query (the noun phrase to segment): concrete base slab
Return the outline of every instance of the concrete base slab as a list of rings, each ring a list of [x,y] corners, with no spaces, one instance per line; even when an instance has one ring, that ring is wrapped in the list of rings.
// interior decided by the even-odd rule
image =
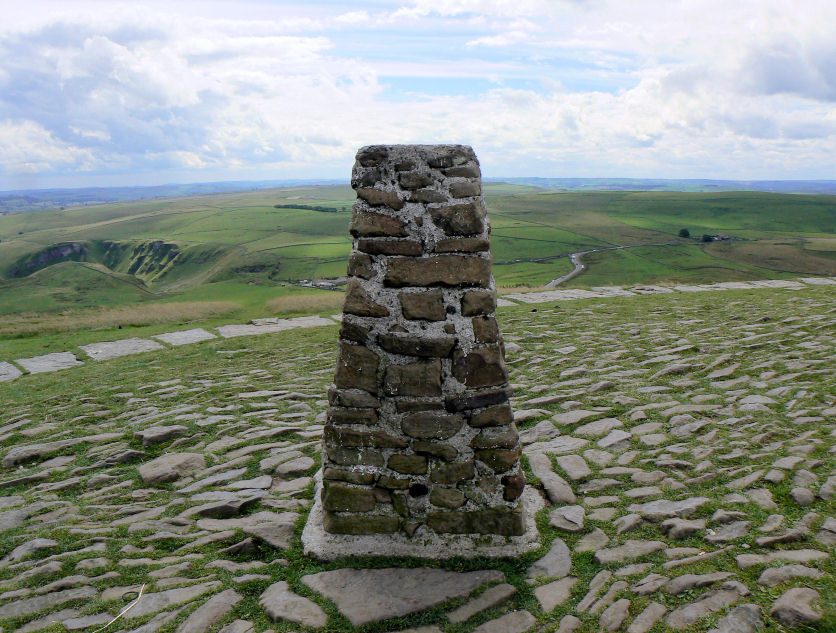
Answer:
[[[217,338],[217,336],[206,330],[201,328],[197,328],[188,330],[165,333],[157,335],[153,337],[170,345],[175,346],[190,344]]]
[[[10,363],[4,361],[0,363],[0,382],[10,381],[15,379],[22,375],[22,372],[16,367]]]
[[[166,349],[163,345],[155,341],[149,339],[135,338],[129,338],[114,341],[95,343],[79,346],[91,358],[95,360],[103,360],[150,351]]]
[[[517,557],[541,547],[541,538],[536,526],[535,514],[545,506],[544,499],[532,488],[527,486],[522,498],[526,531],[522,536],[509,537],[490,535],[437,534],[422,525],[411,538],[401,535],[381,534],[360,536],[331,534],[324,531],[321,496],[322,474],[320,470],[315,477],[316,487],[315,500],[301,537],[304,554],[320,560],[329,561],[358,556],[405,556],[431,559],[470,558],[482,557],[495,558]]]
[[[83,364],[72,352],[58,352],[29,358],[15,359],[15,362],[31,374],[51,372],[81,365]]]

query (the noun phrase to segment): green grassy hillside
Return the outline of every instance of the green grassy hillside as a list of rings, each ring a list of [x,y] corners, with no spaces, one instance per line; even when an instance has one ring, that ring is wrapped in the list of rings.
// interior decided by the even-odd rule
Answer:
[[[281,298],[299,292],[293,283],[303,279],[343,276],[351,245],[347,230],[354,193],[348,186],[318,186],[206,195],[27,212],[0,217],[0,314],[55,312],[102,306],[133,305],[144,302],[230,301],[241,306],[242,316],[282,312]],[[620,246],[642,247],[589,253],[582,258],[587,270],[567,283],[569,287],[650,283],[692,283],[740,279],[777,278],[799,274],[836,274],[836,196],[781,195],[757,192],[721,193],[623,192],[553,192],[526,186],[488,183],[484,187],[493,229],[492,245],[497,283],[504,287],[540,286],[572,270],[569,253]],[[704,234],[731,234],[731,241],[702,244],[699,239]],[[681,228],[689,229],[692,239],[677,238]]]

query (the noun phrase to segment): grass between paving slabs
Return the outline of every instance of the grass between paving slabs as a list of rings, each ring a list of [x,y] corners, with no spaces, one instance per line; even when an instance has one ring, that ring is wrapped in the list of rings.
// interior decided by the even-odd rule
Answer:
[[[679,354],[681,363],[707,354],[709,361],[727,354],[743,365],[727,380],[751,374],[745,393],[766,393],[771,387],[753,385],[764,371],[798,375],[787,382],[803,385],[773,398],[784,405],[802,389],[809,392],[804,408],[832,406],[834,376],[820,371],[833,363],[824,351],[795,345],[832,337],[832,310],[816,309],[826,317],[806,321],[805,305],[834,305],[835,292],[827,287],[799,291],[761,290],[584,300],[562,306],[551,304],[510,308],[498,314],[507,342],[516,342],[523,349],[508,353],[517,409],[532,397],[571,392],[584,409],[612,407],[578,423],[559,427],[563,436],[596,418],[616,417],[628,428],[652,421],[671,428],[659,409],[646,408],[647,419],[630,422],[627,412],[639,405],[614,402],[615,392],[648,404],[719,392],[700,367],[684,375],[697,382],[684,387],[680,373],[649,379],[664,363],[641,364],[659,348],[695,345]],[[325,409],[324,392],[331,380],[336,352],[336,326],[204,343],[80,367],[62,372],[24,377],[0,386],[0,424],[28,417],[35,422],[12,431],[0,443],[4,447],[103,432],[125,432],[116,444],[145,451],[147,460],[171,448],[171,443],[142,448],[119,416],[129,410],[151,405],[167,411],[182,406],[215,407],[242,404],[235,418],[255,426],[259,418],[242,418],[240,414],[271,407],[290,414],[293,403],[309,403],[308,422]],[[300,512],[293,545],[281,552],[261,544],[252,553],[229,555],[219,551],[244,536],[187,550],[200,555],[181,576],[197,580],[211,572],[224,588],[233,588],[245,597],[224,622],[238,617],[253,620],[257,630],[298,631],[300,626],[269,621],[258,604],[258,597],[270,583],[285,579],[293,590],[318,602],[330,616],[328,631],[355,631],[331,604],[300,582],[303,575],[343,567],[433,566],[459,571],[489,568],[500,569],[519,592],[509,601],[458,625],[446,624],[446,612],[467,598],[405,618],[359,627],[360,632],[379,633],[432,623],[449,633],[468,633],[481,623],[514,609],[527,609],[550,631],[585,595],[590,579],[603,568],[614,571],[624,564],[597,565],[593,552],[574,553],[571,574],[579,578],[569,601],[543,614],[525,577],[527,566],[547,551],[552,538],[561,537],[571,549],[594,526],[606,531],[612,546],[630,539],[660,540],[658,525],[649,524],[617,536],[611,522],[587,519],[584,531],[573,535],[549,526],[547,508],[536,519],[545,543],[538,552],[512,560],[459,560],[431,562],[416,559],[379,557],[322,563],[303,557],[299,539],[307,511]],[[733,451],[737,442],[748,454],[725,460],[719,451],[707,457],[723,469],[745,469],[740,472],[718,472],[716,478],[680,491],[664,488],[661,497],[702,496],[712,499],[691,518],[708,518],[720,506],[745,512],[752,523],[749,534],[730,543],[735,548],[722,556],[664,572],[658,566],[668,560],[663,551],[640,559],[655,564],[650,570],[671,575],[731,571],[753,591],[744,599],[768,608],[790,586],[811,586],[822,594],[825,617],[817,626],[795,629],[821,633],[836,630],[836,567],[832,556],[812,565],[826,573],[820,580],[800,579],[769,589],[756,584],[764,565],[739,570],[733,557],[740,553],[769,551],[756,545],[757,528],[772,511],[785,514],[787,528],[809,511],[832,517],[834,506],[819,500],[803,509],[791,501],[792,475],[770,487],[779,510],[767,511],[751,502],[734,505],[721,501],[730,491],[724,484],[790,453],[786,445],[759,459],[749,435],[771,430],[776,434],[765,442],[791,439],[800,432],[771,413],[756,410],[744,424],[756,424],[757,431],[716,424],[714,440]],[[100,523],[105,550],[91,556],[108,558],[108,565],[88,572],[75,570],[75,563],[92,555],[78,553],[63,559],[61,571],[23,581],[16,586],[34,589],[70,575],[117,573],[121,576],[92,581],[97,590],[150,583],[146,591],[161,590],[148,574],[159,566],[120,566],[120,559],[171,556],[194,536],[147,541],[149,531],[131,532],[126,524],[107,532],[114,515],[105,509],[140,502],[156,508],[177,499],[177,485],[144,486],[139,480],[136,462],[110,468],[114,485],[127,478],[133,486],[113,489],[106,501],[85,501],[81,495],[98,489],[89,482],[102,471],[83,473],[77,486],[38,495],[38,501],[67,501],[79,506],[67,518],[38,523],[50,508],[20,527],[0,533],[0,551],[7,552],[32,537],[52,538],[59,543],[39,557],[95,545],[97,534],[72,534],[68,528],[81,521]],[[654,470],[653,460],[666,453],[696,463],[690,452],[701,447],[700,435],[673,439],[658,448],[646,447],[635,437],[629,448],[643,451],[630,465]],[[203,450],[203,445],[236,434],[235,426],[222,422],[201,428],[194,420],[167,417],[152,424],[183,424],[190,429],[185,442],[172,450]],[[270,578],[237,584],[232,573],[206,566],[215,559],[267,562],[268,566],[250,571]],[[831,474],[836,467],[827,430],[805,427],[809,440],[821,441],[807,457],[822,460],[816,471]],[[708,590],[697,589],[675,597],[661,591],[643,598],[627,593],[633,617],[652,599],[674,609]],[[649,369],[648,373],[614,380],[615,386],[587,394],[585,390],[615,365]],[[298,401],[240,399],[238,393],[262,389],[299,390],[314,397]],[[103,447],[84,444],[56,453],[75,457],[69,468],[92,466]],[[59,608],[76,607],[84,613],[117,612],[129,601],[82,600]],[[582,366],[588,370],[580,383],[563,388],[560,371]],[[246,467],[243,480],[261,473],[258,464],[268,451],[257,451],[238,467]],[[204,595],[159,630],[170,633],[210,594]],[[686,633],[706,632],[725,610],[686,629]],[[583,622],[578,633],[599,631],[596,616],[577,614]],[[131,618],[127,618],[107,630],[129,630],[152,618]],[[2,495],[21,494],[34,501],[31,485],[2,489]],[[706,549],[703,540],[695,535],[671,545]],[[746,336],[767,333],[779,325],[793,330],[741,343]],[[604,475],[600,466],[590,463],[593,476],[629,481],[629,476]],[[55,471],[45,483],[61,482],[71,475],[67,469]],[[775,620],[765,616],[767,633],[785,631]],[[12,631],[38,615],[2,623]],[[297,434],[276,438],[302,444],[311,442]],[[0,568],[0,584],[20,572]],[[162,516],[177,516],[185,504],[168,507]],[[312,500],[311,483],[294,498]],[[621,496],[614,506],[624,513],[631,501]],[[14,473],[22,476],[37,470],[28,463]],[[821,547],[811,541],[776,548]],[[639,391],[649,384],[665,389],[656,394]],[[541,406],[555,414],[564,410],[558,403]],[[617,489],[590,493],[586,496],[618,495]],[[301,450],[318,461],[315,445]],[[530,483],[538,483],[523,459]],[[814,362],[794,370],[786,364]],[[260,442],[252,438],[231,449]],[[651,632],[666,631],[663,620]],[[528,429],[544,417],[520,425]],[[129,397],[147,399],[127,405]],[[709,402],[723,403],[725,394]],[[783,325],[784,318],[802,317]],[[624,579],[633,584],[643,576]],[[220,463],[208,458],[207,467]],[[268,509],[257,506],[246,513]]]

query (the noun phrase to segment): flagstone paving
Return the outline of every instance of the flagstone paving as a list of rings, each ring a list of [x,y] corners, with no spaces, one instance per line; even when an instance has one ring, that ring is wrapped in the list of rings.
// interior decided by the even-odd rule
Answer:
[[[836,629],[836,285],[737,289],[726,284],[722,293],[633,292],[631,297],[605,288],[569,309],[544,302],[508,308],[500,314],[529,482],[548,502],[537,518],[544,545],[535,553],[515,559],[432,562],[386,556],[324,563],[303,557],[299,534],[311,504],[328,387],[333,376],[337,327],[302,327],[248,340],[215,336],[200,343],[78,366],[70,373],[36,376],[0,384],[0,626],[6,631],[95,631],[130,606],[107,630],[152,633],[246,633],[307,631],[432,632],[655,633],[828,632]],[[247,326],[289,329],[279,322]],[[197,332],[182,339],[207,339]]]

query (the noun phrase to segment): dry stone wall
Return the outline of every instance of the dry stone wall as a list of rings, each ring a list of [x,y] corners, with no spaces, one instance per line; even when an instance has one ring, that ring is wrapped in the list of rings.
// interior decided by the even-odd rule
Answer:
[[[351,181],[357,193],[350,230],[354,240],[340,334],[339,353],[324,435],[322,500],[324,530],[338,534],[400,533],[411,537],[422,524],[438,534],[475,534],[520,535],[525,531],[521,499],[525,481],[519,463],[521,450],[511,411],[503,345],[495,317],[496,295],[491,269],[489,225],[481,193],[480,165],[471,147],[456,145],[367,146],[358,151]]]

